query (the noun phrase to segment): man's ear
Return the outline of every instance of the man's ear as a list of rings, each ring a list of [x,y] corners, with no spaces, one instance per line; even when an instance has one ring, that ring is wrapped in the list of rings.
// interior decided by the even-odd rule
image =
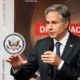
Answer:
[[[64,27],[65,29],[69,27],[69,21],[66,20],[64,23]]]

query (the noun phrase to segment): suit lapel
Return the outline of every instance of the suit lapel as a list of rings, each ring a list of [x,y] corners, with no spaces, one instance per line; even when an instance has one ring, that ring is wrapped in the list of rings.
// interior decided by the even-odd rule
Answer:
[[[71,53],[72,49],[73,50],[74,45],[76,41],[76,39],[70,32],[70,35],[66,45],[62,55],[61,58],[65,60],[69,58],[67,57],[71,55]]]
[[[69,55],[70,55],[73,48],[73,46],[74,45],[70,44],[67,43],[63,52],[63,53],[61,57],[65,60],[66,60]]]

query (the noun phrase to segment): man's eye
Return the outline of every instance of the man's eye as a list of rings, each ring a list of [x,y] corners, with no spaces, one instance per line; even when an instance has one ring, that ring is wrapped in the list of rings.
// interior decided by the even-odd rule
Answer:
[[[51,22],[46,21],[46,24],[49,24]]]
[[[50,23],[55,24],[58,22],[53,21]]]
[[[52,22],[46,21],[46,24],[51,24],[49,23],[54,24],[58,23],[55,21],[50,21]]]

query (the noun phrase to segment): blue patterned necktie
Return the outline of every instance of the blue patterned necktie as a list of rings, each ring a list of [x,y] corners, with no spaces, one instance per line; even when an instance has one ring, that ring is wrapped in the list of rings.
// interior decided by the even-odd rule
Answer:
[[[58,41],[55,45],[56,49],[56,53],[59,57],[60,55],[60,47],[61,43],[59,42]],[[54,80],[55,80],[57,72],[57,68],[55,66],[54,68]]]
[[[56,53],[59,57],[60,55],[60,47],[61,43],[59,42],[58,42],[55,44],[56,48]]]

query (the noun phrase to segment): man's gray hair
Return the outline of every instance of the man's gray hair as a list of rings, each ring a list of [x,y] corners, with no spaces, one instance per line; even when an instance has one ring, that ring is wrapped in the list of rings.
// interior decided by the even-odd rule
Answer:
[[[55,4],[51,6],[46,9],[45,10],[45,17],[49,12],[53,11],[57,11],[60,15],[61,13],[62,19],[63,20],[68,20],[70,23],[70,12],[67,6],[62,4]]]

